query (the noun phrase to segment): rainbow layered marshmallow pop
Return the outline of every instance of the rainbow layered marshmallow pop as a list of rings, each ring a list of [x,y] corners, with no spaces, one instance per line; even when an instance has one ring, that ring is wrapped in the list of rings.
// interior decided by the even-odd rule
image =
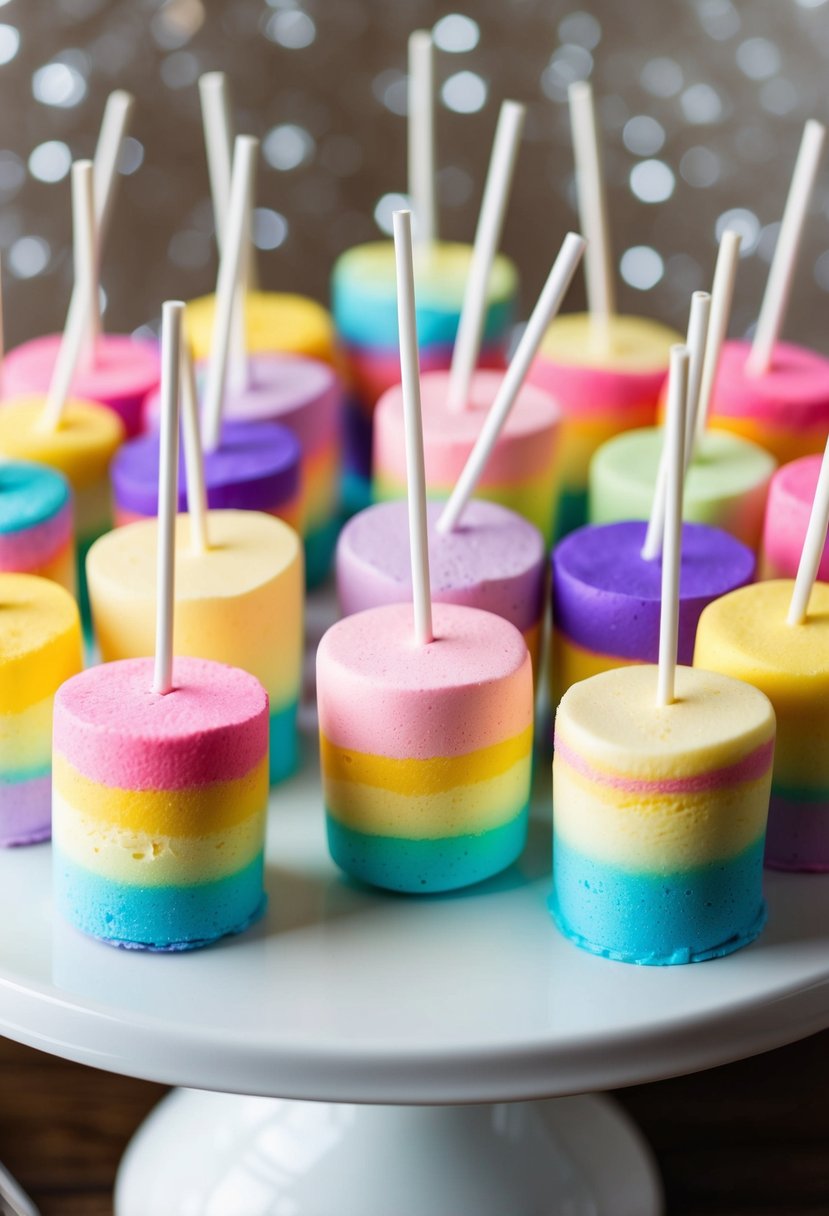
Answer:
[[[614,277],[599,143],[591,87],[582,81],[570,88],[570,111],[576,164],[580,225],[588,241],[585,264],[589,313],[556,317],[543,339],[527,380],[551,395],[562,411],[561,439],[556,477],[557,517],[556,538],[587,522],[588,469],[594,452],[607,440],[621,431],[650,425],[655,421],[658,397],[667,372],[669,347],[680,339],[677,333],[663,325],[640,317],[617,315],[614,309]]]
[[[481,367],[502,368],[515,316],[518,276],[514,262],[496,254],[525,108],[509,100],[502,105],[484,197],[498,195],[504,200],[493,207],[489,229],[478,226],[474,249],[467,244],[439,240],[435,185],[433,47],[430,33],[416,30],[409,39],[409,91],[408,114],[409,189],[415,216],[415,258],[417,319],[421,369],[427,373],[449,369],[470,290],[480,295],[481,309],[476,350]],[[392,242],[374,242],[349,249],[335,263],[331,282],[333,314],[351,391],[346,410],[346,502],[351,510],[367,505],[371,496],[372,423],[376,402],[401,379],[397,337],[394,248]]]
[[[410,893],[427,893],[467,886],[499,872],[518,857],[526,837],[531,769],[533,702],[531,662],[522,636],[512,624],[493,614],[454,604],[431,605],[422,446],[419,441],[418,381],[410,214],[397,211],[394,218],[399,267],[401,357],[406,397],[408,450],[411,463],[410,495],[413,602],[373,608],[341,619],[324,636],[317,651],[317,682],[323,786],[331,854],[344,871],[372,885]]]
[[[69,331],[79,327],[83,335],[83,344],[70,378],[69,389],[74,397],[99,403],[114,411],[121,421],[128,436],[140,433],[146,398],[157,388],[159,376],[159,358],[156,344],[124,335],[108,335],[100,332],[100,317],[96,308],[85,307],[81,298],[82,285],[76,281],[67,320]],[[89,263],[95,280],[93,288],[97,299],[97,269],[114,200],[118,159],[134,101],[130,95],[119,90],[111,94],[107,103],[94,160],[95,252]],[[46,393],[50,388],[63,344],[62,335],[49,335],[25,342],[7,354],[3,369],[3,394],[9,398]]]
[[[829,515],[829,457],[825,454],[796,579],[768,581],[746,587],[709,606],[700,618],[694,663],[746,680],[767,694],[777,712],[777,736],[765,863],[775,868],[808,871],[829,871],[829,618],[829,585],[815,581],[826,538]]]
[[[605,670],[632,663],[655,662],[658,656],[661,603],[661,562],[667,480],[664,446],[656,482],[649,525],[633,521],[583,526],[560,541],[552,555],[553,612],[552,677],[553,699],[556,703],[573,683]],[[678,659],[683,664],[691,665],[697,624],[703,608],[715,598],[750,582],[755,572],[754,552],[722,530],[688,523],[683,527],[679,589]],[[699,291],[693,294],[688,329],[689,370],[683,462],[690,453],[710,315],[711,297]]]
[[[474,354],[468,359],[459,387],[454,372],[426,374],[422,380],[422,434],[427,492],[433,497],[450,497],[439,527],[447,532],[455,527],[472,493],[507,506],[535,525],[548,543],[554,529],[554,475],[560,414],[555,403],[545,394],[523,383],[545,327],[562,302],[584,248],[584,241],[570,232],[564,243],[505,374],[474,370]],[[388,391],[378,404],[375,420],[374,457],[375,493],[378,498],[396,498],[405,494],[404,441],[405,420],[403,390],[398,387]]]
[[[68,398],[69,385],[86,336],[85,318],[94,311],[95,277],[93,270],[95,236],[92,164],[88,161],[72,165],[73,231],[78,308],[71,306],[58,361],[47,395],[11,399],[0,403],[0,456],[48,465],[64,475],[73,490],[75,508],[78,588],[83,624],[89,626],[88,605],[84,567],[86,552],[95,539],[112,526],[109,478],[110,463],[124,439],[124,427],[116,413],[99,404]]]
[[[829,428],[829,359],[815,351],[780,341],[802,233],[804,227],[825,138],[825,127],[812,119],[806,123],[776,245],[753,342],[735,341],[725,344],[711,399],[711,417],[713,426],[732,431],[765,447],[782,463],[821,451]]]
[[[77,606],[71,594],[52,581],[21,573],[0,573],[0,847],[29,844],[48,839],[51,831],[52,718],[54,694],[64,681],[82,669],[81,632]]]
[[[302,547],[297,533],[281,520],[255,510],[208,510],[189,356],[184,355],[184,419],[189,515],[176,518],[175,654],[222,662],[247,670],[265,686],[270,700],[270,778],[275,782],[292,774],[298,760],[297,717],[302,667],[304,582]],[[88,574],[95,634],[104,661],[151,655],[154,647],[155,564],[160,522],[149,518],[120,528],[100,539],[88,554]],[[159,474],[159,487],[163,494],[164,480]]]
[[[764,579],[795,578],[807,532],[809,519],[821,468],[821,458],[817,455],[809,455],[784,465],[774,474],[769,488],[759,565],[760,577]],[[816,576],[823,582],[829,582],[829,546],[824,546]]]
[[[210,661],[172,657],[179,350],[182,304],[164,305],[162,326],[164,483],[158,553],[158,623],[155,658],[102,664],[64,683],[56,697],[54,731],[54,889],[57,908],[73,926],[110,944],[136,949],[179,950],[194,948],[245,928],[264,909],[263,860],[268,781],[268,698],[260,683],[248,673]]]
[[[310,586],[319,583],[329,569],[339,527],[340,469],[342,460],[343,388],[339,377],[330,366],[318,360],[273,353],[247,357],[246,383],[236,390],[231,384],[226,390],[223,413],[226,424],[276,423],[290,430],[299,444],[301,461],[301,485],[296,517],[276,512],[302,532],[306,555],[306,573]],[[157,396],[149,402],[147,418],[153,429],[157,419]],[[214,458],[223,452],[226,442],[224,436],[217,451],[210,454]],[[210,498],[211,473],[208,459],[206,471]]]
[[[711,312],[694,405],[695,421],[689,429],[686,446],[688,469],[685,485],[684,512],[687,519],[724,529],[755,550],[759,545],[768,486],[777,462],[765,449],[743,438],[708,426],[711,392],[727,327],[740,244],[739,235],[727,230],[721,238],[711,297]],[[650,517],[662,447],[662,429],[654,426],[626,432],[608,441],[595,452],[590,466],[589,517],[593,524]]]
[[[766,916],[762,890],[762,867],[775,729],[774,713],[767,698],[751,686],[722,675],[676,665],[684,394],[687,355],[679,348],[671,357],[672,400],[669,412],[668,467],[670,471],[666,511],[659,664],[617,668],[572,685],[557,708],[553,770],[553,893],[550,907],[560,931],[584,949],[619,961],[656,965],[696,962],[726,954],[750,942],[761,930]]]
[[[44,466],[22,461],[0,462],[0,572],[23,572],[51,579],[60,584],[74,595],[76,590],[75,552],[72,496],[67,480],[55,471]]]
[[[297,294],[257,290],[255,285],[256,271],[253,247],[249,242],[244,278],[245,285],[243,313],[239,315],[244,335],[242,345],[249,354],[290,353],[336,365],[337,361],[333,323],[329,313],[317,302]],[[234,137],[228,81],[224,73],[211,71],[200,78],[199,85],[216,234],[221,252],[230,204],[231,167]],[[217,298],[213,294],[191,301],[187,306],[187,332],[196,360],[203,361],[210,356],[213,343]]]

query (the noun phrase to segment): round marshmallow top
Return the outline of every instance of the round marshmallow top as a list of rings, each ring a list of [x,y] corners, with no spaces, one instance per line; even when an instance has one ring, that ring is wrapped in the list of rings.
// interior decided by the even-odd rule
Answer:
[[[65,683],[56,694],[54,713],[54,746],[73,767],[93,782],[128,790],[181,789],[240,778],[252,770],[268,752],[268,697],[258,680],[242,670],[207,660],[177,657],[173,667],[174,688],[164,696],[152,691],[153,659],[145,658],[96,665]]]
[[[45,466],[21,461],[0,463],[0,535],[7,536],[36,527],[54,518],[70,506],[71,495],[68,483],[62,475]]]
[[[595,454],[590,468],[591,516],[599,522],[615,519],[645,518],[649,515],[664,442],[664,431],[656,426],[625,432],[608,441]],[[717,510],[723,502],[740,499],[751,491],[767,484],[776,466],[774,458],[762,447],[729,432],[708,429],[698,443],[686,478],[685,491],[686,511],[708,512],[703,522],[715,522]]]
[[[575,756],[587,754],[592,765],[605,763],[614,775],[649,781],[683,778],[690,772],[710,773],[712,792],[716,790],[716,769],[735,763],[735,750],[751,761],[751,753],[774,737],[775,716],[767,696],[744,682],[710,671],[681,666],[676,670],[676,700],[670,706],[656,707],[657,667],[652,665],[617,667],[572,685],[560,702],[556,719],[556,745],[564,747]],[[769,756],[754,756],[759,778],[768,768]]]
[[[64,474],[74,489],[85,489],[106,479],[112,458],[124,439],[124,427],[112,411],[96,403],[76,400],[67,401],[59,426],[55,430],[43,431],[39,429],[45,398],[39,396],[19,398],[0,403],[0,452],[4,456],[29,460],[48,465]]]
[[[431,486],[453,486],[479,434],[485,418],[503,381],[502,372],[478,370],[472,377],[468,405],[462,410],[450,411],[447,406],[449,372],[434,372],[421,376],[421,395],[424,454],[427,483]],[[519,393],[486,466],[486,483],[520,483],[548,472],[561,416],[556,403],[540,389],[525,385]],[[400,385],[388,390],[378,403],[375,419],[375,474],[391,474],[404,483],[406,479],[403,402]]]
[[[235,389],[229,384],[224,397],[223,416],[225,421],[251,423],[276,422],[290,429],[299,440],[304,455],[330,443],[339,434],[342,388],[339,378],[329,365],[318,360],[276,353],[249,356],[247,363],[247,383],[243,389]],[[160,410],[160,396],[156,393],[148,400],[146,418],[149,426],[157,429]],[[203,363],[199,370],[203,380],[207,365]]]
[[[781,467],[774,475],[770,485],[765,518],[762,549],[763,563],[768,573],[775,577],[792,578],[796,576],[823,458],[815,453],[791,462]],[[826,541],[817,576],[823,581],[829,581],[829,540]]]
[[[806,621],[792,627],[786,620],[794,584],[791,579],[760,582],[741,589],[709,605],[700,619],[694,663],[715,670],[725,670],[739,678],[760,684],[778,705],[786,703],[794,709],[799,687],[808,686],[811,695],[820,690],[824,697],[829,697],[829,585],[817,581],[813,587]]]
[[[500,742],[528,728],[532,722],[532,673],[529,655],[520,631],[497,615],[453,604],[433,604],[434,641],[423,646],[415,642],[412,605],[396,604],[371,609],[341,619],[324,634],[317,651],[317,678],[320,730],[331,743],[361,752],[403,758],[461,755]]]
[[[539,349],[539,359],[566,366],[601,369],[619,376],[667,372],[671,345],[682,340],[677,332],[658,322],[643,317],[620,315],[610,317],[607,324],[608,344],[602,342],[602,332],[587,313],[558,315],[547,329]]]
[[[248,353],[255,354],[272,351],[293,353],[328,362],[334,362],[334,336],[333,323],[328,312],[314,300],[300,295],[274,292],[254,291],[245,296],[246,342]],[[212,347],[215,306],[215,296],[211,294],[191,301],[186,308],[186,328],[195,358],[201,360],[208,358]]]
[[[22,573],[0,573],[0,714],[15,714],[51,695],[60,684],[82,667],[81,635],[78,609],[74,598],[62,587],[53,581]]]
[[[354,247],[339,258],[334,267],[332,284],[333,306],[339,335],[347,342],[360,346],[396,350],[398,344],[395,255],[392,241],[382,241]],[[416,249],[414,266],[419,345],[426,347],[437,345],[450,346],[454,342],[472,256],[472,245],[438,241],[426,248]],[[485,320],[483,338],[485,342],[494,338],[510,323],[512,305],[517,289],[518,278],[515,264],[500,254],[494,259],[487,287],[488,314]]]
[[[824,431],[829,427],[829,359],[818,353],[790,343],[778,342],[775,347],[772,368],[762,376],[751,375],[745,368],[751,345],[744,341],[729,341],[723,345],[712,395],[711,414],[740,418],[748,418],[792,429],[822,427]]]
[[[662,560],[646,560],[640,555],[648,526],[643,522],[620,522],[604,525],[587,525],[566,536],[552,553],[554,626],[575,643],[589,650],[645,662],[656,662],[659,650]],[[750,582],[755,570],[755,556],[749,548],[720,529],[685,522],[682,532],[678,653],[680,662],[692,663],[697,624],[701,613],[710,601]]]
[[[294,498],[299,493],[301,452],[299,443],[291,430],[274,423],[255,423],[227,422],[223,425],[219,449],[204,454],[204,470],[208,504],[212,508],[231,508],[268,511]],[[113,464],[112,479],[115,502],[120,509],[144,516],[156,515],[158,507],[159,441],[157,434],[149,434],[130,441],[123,446]],[[179,451],[179,510],[186,510],[187,498],[184,453]]]
[[[139,432],[144,399],[158,386],[160,374],[159,350],[156,344],[121,335],[102,334],[97,340],[94,363],[87,365],[80,362],[72,380],[71,390],[74,396],[107,405],[119,415],[129,436]],[[62,335],[49,335],[26,342],[10,351],[3,363],[4,393],[9,397],[47,393],[62,340]]]
[[[277,577],[301,558],[301,545],[296,532],[281,520],[255,511],[224,510],[210,513],[208,519],[210,548],[202,554],[190,548],[190,521],[186,515],[178,515],[176,522],[176,600],[237,598]],[[106,533],[95,542],[88,556],[91,581],[111,583],[136,606],[142,601],[154,602],[158,537],[157,519],[153,518],[138,521]]]
[[[541,614],[544,594],[546,551],[540,531],[514,512],[491,502],[474,500],[467,505],[458,527],[446,534],[436,529],[443,505],[427,502],[427,515],[431,587],[433,600],[479,608],[504,617],[524,633],[537,623]],[[379,605],[412,600],[408,515],[408,504],[403,499],[371,506],[348,521],[340,535],[337,550],[337,589],[342,612],[349,614]]]

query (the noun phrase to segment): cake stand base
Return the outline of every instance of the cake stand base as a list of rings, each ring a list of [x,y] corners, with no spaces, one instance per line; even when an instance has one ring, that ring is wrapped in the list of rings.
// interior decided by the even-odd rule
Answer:
[[[116,1184],[115,1216],[354,1216],[658,1216],[663,1211],[660,1185],[650,1152],[634,1126],[609,1098],[581,1096],[528,1103],[432,1107],[338,1105],[178,1090],[162,1101],[137,1132],[123,1159]]]

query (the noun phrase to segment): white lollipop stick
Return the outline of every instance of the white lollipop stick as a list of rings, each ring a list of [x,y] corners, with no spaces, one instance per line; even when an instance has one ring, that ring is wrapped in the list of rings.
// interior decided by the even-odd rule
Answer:
[[[96,257],[99,268],[115,198],[118,179],[118,161],[123,140],[127,131],[135,101],[133,96],[122,90],[116,90],[108,96],[96,147],[94,161],[95,238]],[[87,318],[81,296],[81,285],[76,280],[70,301],[65,328],[73,329]],[[94,335],[90,334],[90,348],[94,348]]]
[[[427,524],[425,474],[422,429],[419,361],[415,303],[411,211],[394,211],[393,218],[397,287],[397,302],[406,453],[408,513],[409,523],[415,639],[418,644],[424,645],[433,641],[433,635]]]
[[[72,167],[72,204],[75,289],[78,294],[78,308],[70,308],[49,387],[43,411],[38,422],[38,429],[45,431],[55,430],[59,425],[75,371],[88,335],[98,333],[99,300],[95,243],[94,189],[92,161],[76,161]]]
[[[421,30],[411,33],[408,44],[408,188],[415,219],[415,237],[419,246],[429,245],[437,240],[438,232],[436,192],[434,102],[434,62],[432,37],[428,31]]]
[[[733,230],[727,230],[721,235],[712,287],[710,313],[704,363],[696,408],[695,443],[705,433],[712,393],[722,348],[727,333],[740,250],[741,235]],[[689,455],[689,464],[694,455],[692,451]]]
[[[794,275],[797,257],[827,129],[817,120],[808,120],[805,126],[789,191],[752,345],[745,369],[752,375],[764,375],[772,365],[774,350],[783,326]]]
[[[679,586],[681,558],[683,481],[689,357],[687,346],[676,345],[671,348],[666,426],[667,489],[662,570],[660,628],[657,691],[657,707],[672,705],[675,699],[679,612]]]
[[[485,321],[489,278],[502,231],[521,133],[526,113],[526,107],[514,101],[505,101],[501,108],[485,185],[452,360],[447,405],[451,411],[462,410],[467,404],[470,383],[478,358]]]
[[[222,250],[229,209],[234,133],[229,85],[226,74],[222,72],[208,72],[199,77],[199,88],[216,238],[220,255]],[[246,286],[252,290],[256,282],[255,250],[251,240],[246,251]]]
[[[473,494],[519,392],[546,329],[562,304],[585,247],[584,238],[568,232],[524,331],[473,448],[437,523],[439,532],[448,533],[454,529]]]
[[[108,96],[94,156],[94,180],[97,251],[99,258],[107,235],[118,182],[118,165],[122,144],[127,132],[135,102],[135,97],[123,90],[116,90]]]
[[[204,402],[204,447],[208,452],[218,448],[220,438],[223,400],[226,380],[233,313],[242,270],[244,241],[253,189],[259,141],[249,136],[240,136],[236,138],[231,188],[230,209],[218,275],[210,358],[208,363]]]
[[[705,292],[694,292],[692,298],[686,344],[690,355],[684,447],[684,473],[687,473],[692,451],[702,369],[704,361],[711,300],[711,296]],[[641,554],[643,560],[653,560],[661,554],[664,532],[667,474],[666,450],[663,431],[663,448],[658,469],[651,514]]]
[[[209,547],[208,534],[208,509],[198,412],[198,401],[192,356],[188,344],[182,340],[181,347],[181,386],[182,426],[184,442],[186,483],[191,536],[191,548],[198,553],[205,553]]]
[[[162,309],[160,445],[155,656],[153,692],[164,695],[172,690],[175,552],[175,537],[178,491],[178,446],[181,357],[181,341],[184,305],[181,301],[166,301]]]
[[[811,592],[816,579],[829,527],[829,440],[827,440],[800,560],[787,619],[787,624],[795,626],[803,623],[806,619]]]
[[[609,345],[609,322],[615,311],[614,279],[606,197],[601,154],[592,89],[589,83],[581,81],[570,85],[568,93],[572,135],[574,150],[580,228],[588,243],[585,258],[586,284],[588,307],[595,334],[604,346]]]

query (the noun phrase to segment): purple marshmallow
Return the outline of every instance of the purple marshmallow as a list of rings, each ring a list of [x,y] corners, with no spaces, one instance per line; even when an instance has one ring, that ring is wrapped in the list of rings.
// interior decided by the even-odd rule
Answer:
[[[221,442],[217,451],[205,453],[205,477],[209,507],[216,509],[241,509],[274,512],[299,496],[301,446],[292,432],[284,426],[273,423],[226,423],[222,427]],[[158,513],[158,492],[159,439],[157,434],[140,436],[123,445],[112,464],[112,481],[116,510],[150,518]],[[186,510],[187,502],[183,452],[180,452],[179,511]]]
[[[554,628],[585,650],[654,664],[658,659],[662,564],[660,559],[649,561],[640,556],[648,524],[640,521],[585,526],[571,533],[555,547],[552,557],[553,587],[552,599]],[[692,665],[697,624],[702,611],[710,602],[752,581],[755,570],[755,555],[748,547],[729,534],[707,525],[683,523],[680,585],[678,663]]]
[[[435,528],[443,506],[436,502],[427,503],[431,588],[435,602],[460,604],[486,610],[507,619],[523,633],[537,625],[542,615],[546,577],[546,557],[543,539],[538,529],[509,509],[487,501],[470,501],[456,529],[445,535]],[[371,607],[410,600],[412,593],[407,505],[405,499],[373,505],[352,518],[345,526],[338,542],[336,564],[338,597],[344,616]]]

